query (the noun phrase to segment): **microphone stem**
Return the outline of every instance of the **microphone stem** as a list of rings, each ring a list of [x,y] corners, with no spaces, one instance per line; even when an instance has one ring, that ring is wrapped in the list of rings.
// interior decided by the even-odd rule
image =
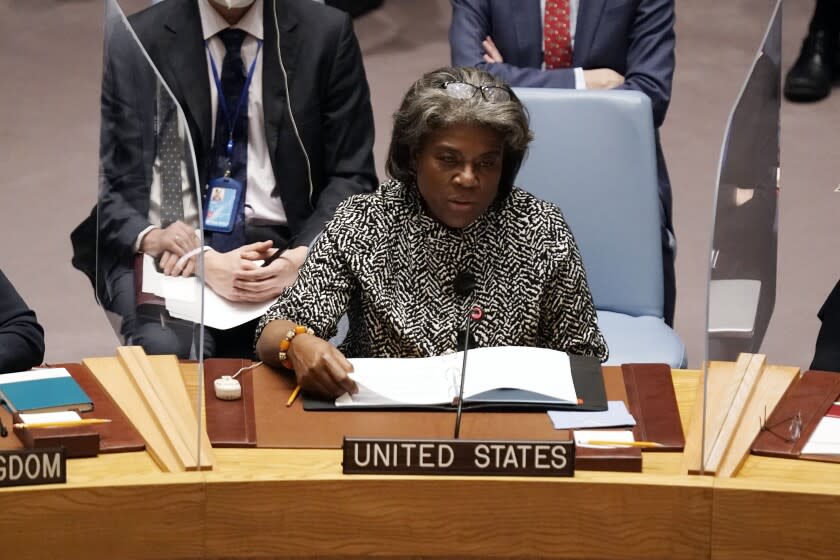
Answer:
[[[454,439],[459,439],[461,417],[462,413],[462,407],[464,398],[465,376],[470,336],[470,325],[472,320],[468,315],[466,322],[465,333],[465,337],[461,375],[460,384],[457,407],[454,434]]]

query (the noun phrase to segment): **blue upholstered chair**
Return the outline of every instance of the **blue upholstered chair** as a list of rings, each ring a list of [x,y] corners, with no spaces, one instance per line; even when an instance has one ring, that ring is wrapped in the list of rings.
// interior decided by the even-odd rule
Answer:
[[[599,323],[610,349],[609,364],[634,363],[666,363],[673,367],[685,367],[685,345],[663,319],[663,291],[660,216],[653,124],[649,99],[641,93],[628,91],[583,91],[552,89],[516,88],[516,92],[529,111],[535,139],[516,181],[516,185],[559,206],[572,230],[581,252],[598,315]]]

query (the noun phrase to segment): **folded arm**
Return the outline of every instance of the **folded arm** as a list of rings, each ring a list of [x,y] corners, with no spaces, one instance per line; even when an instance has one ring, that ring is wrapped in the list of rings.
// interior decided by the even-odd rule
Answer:
[[[624,83],[617,89],[626,89],[639,91],[647,95],[651,100],[655,127],[659,127],[663,123],[670,101],[672,82],[675,64],[674,0],[641,0],[636,11],[628,40],[627,57],[627,66]]]
[[[42,362],[45,350],[43,329],[37,321],[35,314],[25,303],[6,276],[0,270],[0,373],[5,373],[26,370],[38,365]]]
[[[492,25],[488,18],[490,8],[488,0],[452,0],[452,21],[449,33],[452,65],[477,67],[498,77],[515,87],[528,87],[575,88],[575,77],[573,68],[546,70],[539,68],[522,67],[504,62],[488,62],[485,58],[486,52],[482,44],[489,35],[492,39]],[[503,58],[505,53],[501,52]]]

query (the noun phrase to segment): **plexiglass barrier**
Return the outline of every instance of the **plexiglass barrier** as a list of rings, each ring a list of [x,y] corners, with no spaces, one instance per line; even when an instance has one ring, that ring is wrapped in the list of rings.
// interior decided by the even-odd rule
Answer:
[[[98,202],[92,216],[93,267],[98,300],[108,315],[122,345],[114,357],[114,367],[126,377],[132,389],[108,388],[115,400],[140,398],[146,410],[130,418],[140,432],[154,430],[159,438],[146,438],[147,448],[162,470],[197,470],[207,463],[208,456],[202,457],[201,428],[203,361],[207,343],[203,322],[204,306],[203,257],[204,235],[201,226],[203,188],[201,188],[190,126],[178,99],[152,60],[117,0],[106,0],[101,101],[100,161]]]
[[[738,396],[735,392],[709,393],[709,370],[717,361],[734,362],[742,352],[755,353],[760,347],[772,314],[775,300],[778,224],[779,180],[779,123],[781,92],[781,0],[773,10],[767,30],[731,114],[725,130],[715,197],[708,283],[706,359],[704,363],[704,427],[702,468],[714,461],[721,426],[726,423],[718,414],[729,409]]]

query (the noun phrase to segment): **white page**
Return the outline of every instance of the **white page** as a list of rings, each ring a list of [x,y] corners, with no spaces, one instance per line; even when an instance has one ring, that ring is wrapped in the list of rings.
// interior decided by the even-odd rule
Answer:
[[[197,277],[173,277],[164,275],[155,269],[153,257],[144,254],[143,279],[143,291],[154,294],[164,299],[166,308],[173,317],[196,323],[201,322],[201,304],[200,293],[201,285]],[[209,327],[226,330],[260,317],[268,310],[275,300],[259,303],[232,302],[221,297],[208,287],[204,295],[204,324]]]
[[[636,421],[627,409],[623,401],[609,401],[607,411],[583,411],[571,410],[547,411],[555,429],[570,429],[603,428],[631,426],[636,426]]]
[[[389,359],[366,358],[350,359],[354,369],[350,376],[356,383],[359,391],[356,395],[343,395],[336,400],[336,406],[345,406],[379,404],[449,404],[457,393],[452,375],[447,366],[455,355],[441,357],[421,358]]]
[[[162,291],[160,296],[167,300],[179,300],[189,302],[195,302],[199,300],[200,296],[199,292],[200,286],[197,277],[164,276],[161,282]]]
[[[821,454],[840,455],[840,418],[826,416],[822,418],[806,444],[801,451],[802,454]]]
[[[593,441],[600,441],[623,442],[631,443],[635,441],[632,430],[574,430],[574,436],[576,445],[582,447],[589,447],[607,449],[615,447],[623,447],[618,445],[613,446],[603,445],[590,445],[586,442]]]
[[[42,368],[30,370],[10,373],[0,375],[0,385],[25,381],[30,381],[66,377],[70,377],[69,371],[64,368]]]
[[[27,424],[75,421],[80,420],[81,416],[75,411],[54,411],[56,412],[38,413],[20,413],[19,415],[22,422]]]
[[[358,395],[342,396],[335,402],[339,406],[403,403],[408,404],[449,404],[458,393],[463,352],[435,357],[399,359],[350,359],[355,368],[351,376],[360,388]],[[467,372],[464,395],[468,396],[499,388],[523,389],[573,403],[578,402],[566,353],[543,349],[523,347],[497,347],[470,350],[467,359]]]
[[[143,273],[143,291],[147,293],[151,293],[168,300],[173,299],[185,301],[196,301],[198,295],[199,283],[196,277],[168,276],[156,270],[153,257],[148,254],[144,254]]]
[[[562,352],[542,348],[511,346],[505,347],[478,348],[469,351],[467,358],[465,389],[465,399],[482,392],[500,388],[522,389],[571,403],[577,403],[577,397],[572,378],[568,355]]]
[[[234,302],[227,300],[208,288],[205,292],[204,299],[204,319],[205,325],[222,330],[230,329],[256,318],[262,317],[275,302],[274,300],[258,303]]]
[[[163,289],[160,280],[166,276],[156,270],[154,263],[154,258],[148,254],[144,254],[143,259],[143,267],[142,290],[144,292],[154,294],[162,298]]]
[[[204,325],[223,330],[229,329],[261,316],[270,308],[274,300],[258,303],[232,302],[223,298],[208,288],[205,292],[204,299]],[[200,309],[200,299],[194,302],[175,299],[166,299],[166,308],[173,317],[197,323],[201,320]]]

